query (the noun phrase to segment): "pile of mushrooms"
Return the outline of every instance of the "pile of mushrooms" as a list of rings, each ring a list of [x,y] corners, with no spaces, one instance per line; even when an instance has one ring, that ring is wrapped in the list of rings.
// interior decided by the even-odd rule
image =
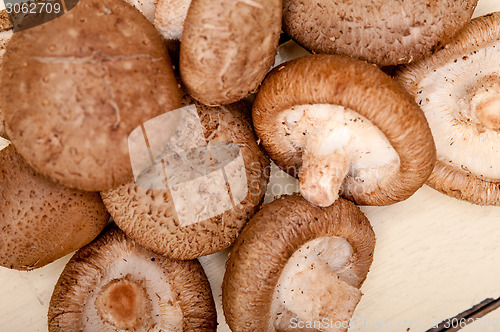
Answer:
[[[225,270],[222,301],[226,320],[233,331],[292,331],[291,323],[329,319],[334,325],[323,330],[345,331],[362,294],[360,288],[369,271],[375,248],[375,234],[368,220],[355,205],[389,205],[408,199],[425,183],[451,196],[484,205],[500,205],[500,13],[469,21],[478,0],[349,1],[249,0],[79,0],[75,7],[57,19],[14,34],[5,11],[0,14],[0,81],[0,266],[30,271],[77,249],[56,284],[48,313],[49,331],[216,331],[217,321],[210,284],[197,258],[234,246]],[[270,159],[285,172],[298,178],[298,193],[278,198],[262,207],[269,177]],[[288,42],[278,50],[281,28],[301,45]],[[394,78],[379,66],[398,65]],[[111,214],[114,225],[102,232]]]

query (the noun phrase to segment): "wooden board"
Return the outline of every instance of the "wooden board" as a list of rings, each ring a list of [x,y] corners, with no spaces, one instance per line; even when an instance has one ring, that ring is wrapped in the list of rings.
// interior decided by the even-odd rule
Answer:
[[[362,208],[372,223],[377,236],[377,244],[372,268],[362,289],[364,295],[352,319],[360,325],[352,327],[350,331],[424,331],[445,319],[454,316],[487,298],[500,298],[500,207],[480,207],[453,199],[438,193],[425,186],[408,200],[388,207],[366,207]],[[59,275],[71,256],[67,256],[43,268],[28,272],[21,272],[0,268],[0,332],[46,331],[46,315],[51,293]],[[219,331],[230,331],[225,323],[220,305],[220,287],[228,251],[200,258],[209,277],[217,304],[220,324]],[[500,331],[500,310],[496,310],[469,326],[467,331]],[[281,173],[275,173],[270,188],[276,194],[296,190],[296,181]],[[480,15],[493,11],[500,11],[500,0],[481,0],[475,15]],[[486,326],[487,318],[491,326]]]

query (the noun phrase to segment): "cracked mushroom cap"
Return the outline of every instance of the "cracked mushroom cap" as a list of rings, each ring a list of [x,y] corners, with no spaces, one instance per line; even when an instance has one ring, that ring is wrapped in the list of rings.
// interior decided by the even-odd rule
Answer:
[[[183,82],[192,97],[205,105],[222,105],[232,103],[242,99],[252,92],[256,90],[273,64],[277,49],[281,30],[281,19],[282,7],[281,0],[248,0],[236,1],[214,0],[192,0],[184,25],[184,29],[182,37],[180,57],[180,70]]]
[[[396,76],[416,100],[424,112],[433,134],[437,149],[437,162],[433,172],[428,181],[430,186],[450,196],[482,205],[500,205],[500,11],[472,20],[447,46],[430,57],[402,69]]]
[[[299,321],[319,321],[324,318],[342,322],[349,320],[362,295],[359,289],[365,279],[372,261],[375,242],[375,236],[370,224],[362,212],[351,202],[340,199],[327,208],[313,206],[298,195],[282,197],[263,207],[251,220],[238,238],[227,262],[222,288],[222,300],[225,317],[232,331],[291,331],[290,321],[295,318]]]
[[[1,76],[3,87],[0,92],[1,106],[4,112],[7,132],[17,150],[33,168],[54,181],[69,187],[91,191],[106,190],[124,183],[132,177],[127,141],[130,132],[145,121],[169,110],[179,107],[180,96],[162,38],[147,19],[135,9],[121,0],[80,0],[74,9],[57,19],[31,29],[14,34],[4,55]]]
[[[383,66],[408,63],[431,54],[436,49],[443,45],[469,21],[477,4],[478,0],[412,0],[408,1],[384,0],[359,0],[355,1],[331,0],[304,1],[300,0],[283,0],[283,29],[301,45],[314,52],[347,55],[356,57]]]
[[[216,312],[210,286],[202,267],[198,261],[178,261],[157,255],[139,246],[117,229],[111,229],[92,243],[78,251],[67,264],[56,285],[51,299],[48,314],[49,332],[88,331],[184,331],[201,332],[216,331]]]
[[[201,145],[222,143],[238,145],[240,155],[236,158],[237,162],[227,166],[223,178],[212,172],[189,182],[191,174],[185,175],[189,180],[184,183],[175,181],[184,176],[187,167],[182,166],[176,168],[177,156],[165,158],[174,170],[167,180],[168,188],[164,189],[144,187],[138,180],[127,183],[115,189],[101,193],[106,206],[118,226],[139,244],[156,252],[177,259],[191,259],[223,250],[232,244],[243,227],[258,209],[264,198],[269,174],[269,161],[257,144],[255,136],[247,117],[248,112],[243,102],[222,107],[208,107],[197,103],[195,114],[201,121],[200,135]],[[175,132],[185,133],[189,129],[179,126]],[[193,141],[197,135],[187,135],[188,141]],[[188,105],[193,101],[186,96],[184,103]],[[232,197],[230,202],[226,198],[228,193]],[[202,150],[192,149],[198,154]],[[212,153],[210,163],[215,158]],[[194,160],[199,160],[196,153]],[[215,207],[218,212],[210,210]],[[186,189],[183,195],[182,188]]]
[[[253,121],[256,132],[269,156],[282,168],[290,174],[299,177],[299,190],[308,201],[319,206],[328,206],[336,200],[339,193],[359,204],[372,205],[387,205],[406,199],[422,186],[432,170],[435,159],[435,148],[430,130],[423,114],[417,105],[400,85],[373,65],[347,57],[332,55],[310,55],[280,65],[271,72],[262,85],[253,106]]]
[[[36,173],[31,167],[27,165],[7,139],[3,139],[0,127],[0,230],[0,265],[8,268],[22,270],[29,270],[41,267],[91,242],[102,230],[108,222],[109,216],[98,193],[86,192],[70,189],[54,183]]]

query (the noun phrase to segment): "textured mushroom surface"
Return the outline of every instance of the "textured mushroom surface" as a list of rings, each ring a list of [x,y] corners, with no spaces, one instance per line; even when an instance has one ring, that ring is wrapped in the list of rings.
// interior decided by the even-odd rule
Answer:
[[[91,241],[100,233],[107,223],[109,216],[98,193],[86,192],[66,188],[54,183],[39,175],[29,166],[15,150],[13,146],[4,144],[9,142],[0,137],[0,265],[8,268],[22,270],[29,270],[43,266],[85,245]]]
[[[397,79],[403,84],[416,100],[423,110],[431,128],[436,143],[438,162],[428,182],[434,188],[453,197],[484,205],[500,205],[500,12],[491,14],[475,19],[461,31],[449,45],[432,56],[402,69],[397,75]]]
[[[278,66],[270,73],[262,85],[253,106],[253,121],[256,132],[269,156],[288,173],[299,177],[301,194],[312,203],[321,206],[327,206],[333,203],[340,193],[359,204],[376,205],[387,205],[406,199],[422,186],[432,171],[435,159],[435,148],[430,130],[423,114],[416,104],[401,86],[375,66],[361,61],[341,56],[327,55],[312,55],[293,60]]]
[[[117,229],[111,229],[102,235],[95,241],[78,251],[67,264],[56,285],[51,299],[48,315],[49,332],[64,331],[98,331],[102,332],[122,330],[133,331],[207,331],[216,331],[216,313],[210,286],[202,267],[198,261],[177,261],[160,256],[139,246]]]
[[[221,105],[235,102],[245,97],[256,89],[272,66],[278,45],[281,28],[281,21],[282,5],[281,0],[251,0],[239,1],[209,0],[192,0],[185,22],[181,45],[180,62],[180,68],[182,79],[190,95],[205,105]]]
[[[85,190],[106,190],[124,183],[132,177],[127,144],[127,138],[131,131],[143,122],[178,106],[180,97],[177,86],[162,38],[147,19],[135,9],[121,0],[81,0],[74,9],[58,19],[25,31],[14,34],[4,55],[1,76],[3,87],[0,92],[1,106],[4,112],[7,132],[18,152],[39,172],[57,182],[69,187]]]
[[[222,107],[209,107],[197,104],[197,111],[203,130],[202,137],[203,143],[227,142],[236,144],[240,148],[246,179],[239,185],[248,187],[240,203],[232,202],[224,212],[207,219],[183,223],[179,219],[180,213],[203,211],[222,204],[221,199],[208,203],[192,201],[190,197],[182,197],[179,207],[172,198],[172,187],[165,189],[147,189],[133,181],[112,190],[101,193],[106,206],[117,224],[125,233],[143,246],[170,257],[181,259],[190,259],[216,252],[228,247],[234,242],[238,233],[259,207],[265,194],[269,174],[269,161],[257,144],[251,126],[246,117],[247,110],[242,102]],[[214,181],[195,187],[191,182],[184,185],[199,189],[195,194],[210,191],[212,187],[220,187]],[[226,190],[226,185],[222,183],[222,189]],[[168,183],[174,180],[169,178]],[[184,101],[189,104],[189,100]]]
[[[340,199],[327,208],[315,207],[298,195],[282,197],[263,207],[251,220],[238,238],[227,263],[222,288],[222,298],[225,317],[232,331],[294,331],[290,322],[307,322],[325,318],[333,320],[332,327],[338,322],[344,322],[350,318],[361,296],[359,288],[365,279],[372,261],[375,242],[375,236],[369,222],[360,210],[351,202]],[[345,331],[346,329],[328,329],[326,330]]]
[[[358,0],[354,1],[328,0],[305,1],[299,0],[283,0],[283,29],[300,44],[313,52],[349,55],[384,66],[408,63],[430,54],[444,44],[469,21],[477,4],[477,0],[412,0],[408,1],[388,0]]]

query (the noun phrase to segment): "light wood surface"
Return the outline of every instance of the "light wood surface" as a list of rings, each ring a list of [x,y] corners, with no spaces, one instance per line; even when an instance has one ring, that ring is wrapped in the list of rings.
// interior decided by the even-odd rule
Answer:
[[[360,323],[358,327],[352,327],[350,331],[424,331],[445,319],[454,316],[487,298],[500,298],[500,207],[481,207],[447,197],[425,186],[408,200],[388,207],[362,207],[373,226],[378,239],[372,268],[362,289],[364,295],[354,314],[353,320]],[[51,293],[59,275],[71,256],[67,256],[43,268],[28,272],[21,272],[0,268],[0,332],[14,332],[47,331],[46,315]],[[218,308],[220,331],[230,331],[225,323],[220,305],[220,286],[224,271],[224,264],[228,251],[200,258],[211,282]],[[500,310],[496,310],[469,326],[466,331],[500,331]],[[296,190],[296,181],[277,172],[270,186],[276,195],[287,183],[286,192]],[[500,0],[480,0],[475,16],[500,10]]]

